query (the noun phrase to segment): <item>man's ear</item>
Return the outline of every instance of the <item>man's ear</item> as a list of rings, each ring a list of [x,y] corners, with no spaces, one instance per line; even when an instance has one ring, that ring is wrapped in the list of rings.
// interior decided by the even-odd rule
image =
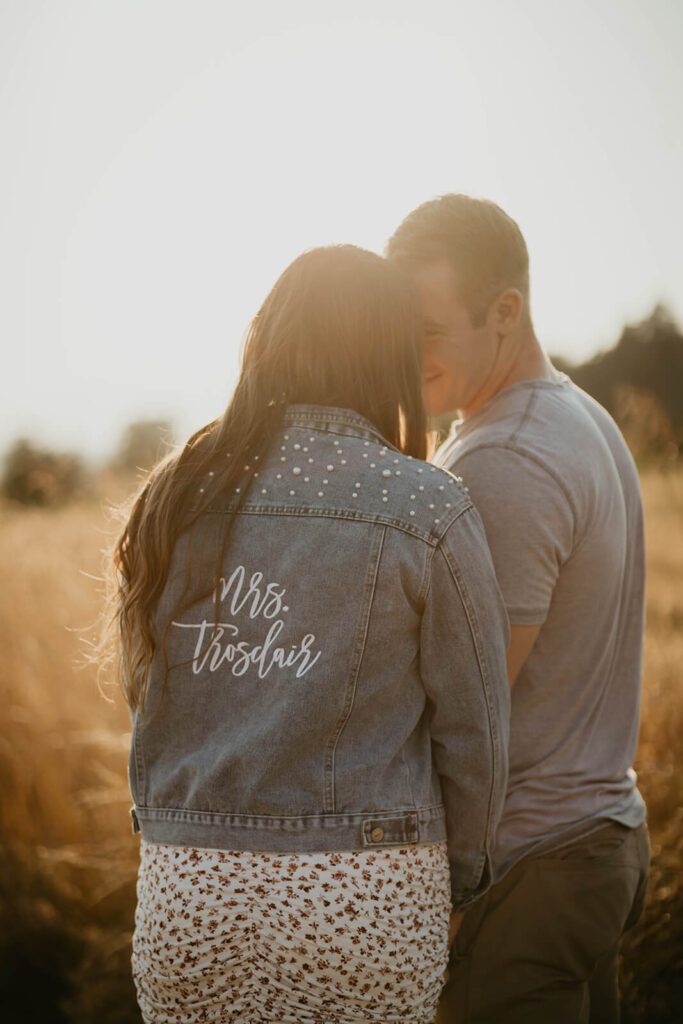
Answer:
[[[520,291],[514,288],[507,288],[494,301],[490,310],[495,328],[502,338],[508,335],[518,326],[521,319],[524,307],[524,299]]]

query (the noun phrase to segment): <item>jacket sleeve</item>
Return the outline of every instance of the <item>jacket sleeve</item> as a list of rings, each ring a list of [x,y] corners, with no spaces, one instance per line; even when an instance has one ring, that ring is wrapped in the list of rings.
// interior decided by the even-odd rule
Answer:
[[[430,578],[422,621],[420,667],[429,706],[433,759],[440,778],[446,814],[453,911],[463,910],[485,892],[492,880],[491,853],[506,789],[510,699],[506,668],[506,653],[509,637],[509,625],[478,512],[470,506],[453,522],[432,554]]]

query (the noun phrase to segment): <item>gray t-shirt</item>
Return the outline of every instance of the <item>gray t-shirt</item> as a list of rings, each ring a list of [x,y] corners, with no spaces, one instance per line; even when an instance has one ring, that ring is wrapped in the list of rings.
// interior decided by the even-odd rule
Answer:
[[[637,471],[620,432],[606,411],[565,377],[555,381],[541,379],[521,382],[501,391],[467,419],[456,424],[434,460],[462,478],[484,522],[496,572],[512,625],[543,625],[513,688],[510,745],[510,780],[494,858],[495,878],[499,878],[523,855],[555,849],[594,830],[608,818],[634,828],[644,820],[645,808],[631,767],[637,746],[644,609],[644,550],[642,506]]]

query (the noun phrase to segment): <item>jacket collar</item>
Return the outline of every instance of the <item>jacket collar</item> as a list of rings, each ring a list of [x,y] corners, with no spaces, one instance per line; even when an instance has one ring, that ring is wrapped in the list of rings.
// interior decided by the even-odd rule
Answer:
[[[370,440],[374,440],[392,450],[396,450],[368,419],[350,409],[308,404],[295,404],[287,407],[284,418],[284,424],[288,426],[309,427]]]

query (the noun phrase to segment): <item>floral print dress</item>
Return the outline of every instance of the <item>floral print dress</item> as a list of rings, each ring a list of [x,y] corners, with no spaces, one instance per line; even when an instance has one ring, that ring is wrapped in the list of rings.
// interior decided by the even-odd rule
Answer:
[[[143,843],[138,881],[138,901],[133,949],[133,975],[145,1024],[218,1024],[276,1022],[291,1024],[351,1024],[355,1022],[397,1022],[415,1024],[433,1022],[447,962],[447,936],[450,908],[450,882],[445,843],[354,852],[275,854],[203,850]]]

